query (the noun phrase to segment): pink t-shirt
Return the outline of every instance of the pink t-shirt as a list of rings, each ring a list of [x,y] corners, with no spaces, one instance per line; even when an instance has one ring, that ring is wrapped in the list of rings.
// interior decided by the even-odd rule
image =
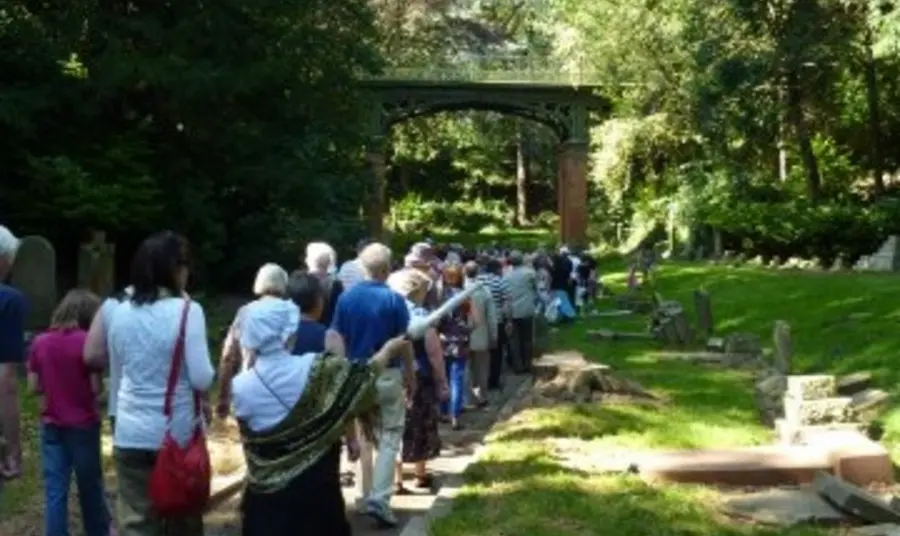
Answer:
[[[31,344],[28,361],[29,371],[37,376],[39,386],[43,394],[43,403],[42,419],[44,423],[68,427],[87,427],[97,424],[100,418],[95,397],[92,391],[89,374],[91,370],[84,364],[83,350],[87,333],[82,330],[47,331],[34,339]]]

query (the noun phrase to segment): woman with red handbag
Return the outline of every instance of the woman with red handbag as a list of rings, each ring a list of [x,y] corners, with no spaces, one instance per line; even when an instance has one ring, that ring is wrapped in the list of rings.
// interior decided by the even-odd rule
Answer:
[[[141,244],[133,260],[131,276],[132,295],[114,310],[108,329],[110,360],[122,366],[114,438],[114,458],[117,477],[117,515],[120,536],[198,536],[203,534],[202,512],[209,497],[210,470],[200,393],[211,388],[214,375],[207,342],[205,314],[201,306],[188,298],[184,291],[188,277],[188,246],[185,239],[171,232],[163,232],[150,237]]]

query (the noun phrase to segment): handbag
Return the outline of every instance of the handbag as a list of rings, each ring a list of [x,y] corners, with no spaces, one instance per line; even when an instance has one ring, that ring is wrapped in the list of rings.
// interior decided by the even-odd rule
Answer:
[[[200,394],[193,389],[195,426],[193,435],[185,446],[181,447],[171,434],[172,406],[175,387],[179,377],[182,363],[185,359],[185,330],[190,300],[186,300],[181,317],[179,329],[172,358],[172,364],[168,378],[163,410],[166,421],[165,435],[150,476],[148,493],[152,506],[162,518],[177,518],[197,515],[202,513],[210,497],[211,469],[210,457],[206,442],[205,432],[201,420],[202,411]]]

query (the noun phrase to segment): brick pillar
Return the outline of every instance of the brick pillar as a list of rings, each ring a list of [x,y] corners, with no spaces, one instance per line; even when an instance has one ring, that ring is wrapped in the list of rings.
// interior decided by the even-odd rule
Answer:
[[[569,141],[561,144],[558,155],[558,180],[557,185],[558,207],[560,222],[560,240],[566,244],[583,246],[587,246],[587,157],[588,147],[586,143]]]
[[[371,183],[369,186],[369,196],[367,210],[368,229],[371,237],[376,240],[382,240],[384,236],[384,226],[383,222],[385,211],[386,167],[386,159],[383,151],[371,149],[366,152],[366,159],[369,165],[371,173]]]

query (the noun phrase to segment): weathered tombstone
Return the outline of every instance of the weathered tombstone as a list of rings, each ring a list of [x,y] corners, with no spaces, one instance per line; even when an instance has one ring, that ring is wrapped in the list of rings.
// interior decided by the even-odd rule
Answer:
[[[781,320],[775,322],[773,330],[773,342],[775,349],[775,367],[783,374],[790,374],[793,349],[791,333],[791,329],[788,323]]]
[[[708,339],[713,333],[713,323],[710,294],[704,289],[694,290],[694,299],[696,312],[698,320],[698,331],[703,339]]]
[[[81,245],[78,261],[78,286],[92,291],[100,296],[110,295],[114,287],[114,271],[115,245],[106,243],[106,233],[101,231],[94,231],[90,242]]]
[[[28,302],[28,315],[26,319],[26,330],[34,331],[46,328],[58,300],[56,285],[56,255],[52,244],[42,236],[27,236],[22,239],[11,274],[10,283],[24,294]]]

